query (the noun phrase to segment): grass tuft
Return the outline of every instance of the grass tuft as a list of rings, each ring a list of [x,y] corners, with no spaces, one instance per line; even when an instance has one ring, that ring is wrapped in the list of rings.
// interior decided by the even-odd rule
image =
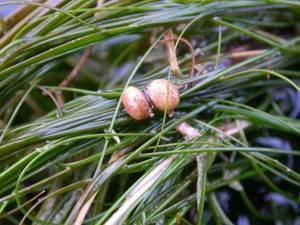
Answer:
[[[104,225],[127,224],[242,224],[242,220],[248,224],[299,224],[299,190],[300,182],[299,163],[300,109],[299,104],[300,80],[299,63],[300,59],[299,2],[290,0],[210,1],[151,0],[91,1],[79,0],[33,1],[14,0],[0,2],[0,16],[7,5],[18,5],[19,9],[0,19],[0,224],[89,224]],[[172,117],[154,110],[155,117],[142,121],[135,121],[126,114],[119,98],[126,87],[133,85],[143,90],[150,81],[160,78],[169,79],[179,87],[181,101]],[[178,129],[184,122],[185,128]]]

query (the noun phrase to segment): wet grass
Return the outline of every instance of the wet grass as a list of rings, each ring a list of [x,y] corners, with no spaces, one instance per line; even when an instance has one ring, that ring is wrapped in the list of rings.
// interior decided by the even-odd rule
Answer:
[[[129,0],[102,2],[78,0],[67,1],[63,0],[53,1],[52,5],[43,1],[33,2],[16,0],[0,2],[0,8],[12,4],[20,4],[24,9],[1,21],[0,58],[0,222],[4,224],[230,224],[297,224],[299,220],[299,188],[300,184],[299,161],[300,110],[299,105],[299,56],[300,52],[299,3],[291,0],[247,1],[171,1],[151,0],[135,1]],[[169,118],[165,113],[155,112],[155,117],[138,123],[127,116],[119,100],[122,90],[131,84],[143,89],[150,81],[158,78],[168,78],[180,87],[181,101],[173,117]],[[179,78],[173,74],[169,65],[166,46],[160,44],[170,27],[174,33],[178,65],[182,74]],[[183,121],[197,129],[201,135],[190,140],[175,130]],[[75,76],[66,86],[61,84],[80,62],[86,50],[92,46],[92,51]],[[188,41],[195,52],[195,64],[191,63],[193,56],[189,48],[180,42],[180,36]],[[188,76],[192,65],[195,69],[194,76]]]

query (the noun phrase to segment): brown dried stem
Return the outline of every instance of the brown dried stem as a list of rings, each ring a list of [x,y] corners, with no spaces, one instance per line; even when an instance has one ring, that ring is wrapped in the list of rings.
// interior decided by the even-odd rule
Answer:
[[[263,49],[261,50],[251,50],[247,51],[237,52],[230,53],[230,55],[229,55],[231,59],[238,60],[250,57],[253,57],[264,53],[268,50]]]
[[[186,45],[189,49],[192,57],[191,62],[192,63],[189,74],[190,77],[193,77],[194,73],[195,59],[195,51],[193,47],[190,42],[186,39],[182,37],[178,40],[180,41]],[[170,38],[166,38],[160,41],[160,44],[165,44],[167,43],[178,39],[177,37],[174,37]]]
[[[181,75],[181,72],[179,68],[177,57],[175,49],[175,45],[174,41],[175,37],[173,33],[172,29],[169,29],[167,33],[165,41],[166,40],[170,40],[170,41],[163,43],[165,44],[167,48],[167,52],[170,65],[170,68],[172,72],[173,73],[178,77],[182,76]]]
[[[80,72],[82,68],[85,64],[88,59],[88,58],[92,51],[92,47],[89,47],[85,49],[84,53],[81,57],[78,64],[75,67],[71,72],[58,86],[61,87],[65,87],[69,85],[69,83],[73,81]],[[57,99],[58,100],[60,105],[62,106],[64,103],[64,98],[61,90],[57,91],[52,91],[54,92]]]
[[[45,95],[46,97],[46,95],[50,97],[56,106],[56,107],[58,111],[58,116],[61,117],[63,116],[63,112],[61,106],[61,105],[54,95],[53,94],[52,92],[45,88],[40,86],[37,86],[39,89],[43,91],[43,95]]]
[[[70,82],[74,80],[75,78],[79,73],[86,62],[88,58],[91,53],[92,49],[92,47],[89,47],[85,49],[84,53],[81,57],[78,64],[75,67],[71,72],[59,85],[59,87],[64,87],[68,86]]]

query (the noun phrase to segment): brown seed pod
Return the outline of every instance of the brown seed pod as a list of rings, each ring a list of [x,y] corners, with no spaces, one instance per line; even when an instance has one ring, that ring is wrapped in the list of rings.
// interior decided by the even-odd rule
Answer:
[[[152,117],[152,112],[151,107],[146,98],[143,92],[138,89],[138,88],[131,86],[130,86],[124,90],[121,97],[121,101],[124,107],[126,112],[133,118],[137,120],[143,120]]]
[[[166,110],[167,113],[171,116],[177,106],[180,102],[180,95],[177,87],[170,81],[166,79],[156,79],[149,83],[146,88],[145,91],[146,96],[150,99],[152,105],[158,109],[159,111],[163,112]]]

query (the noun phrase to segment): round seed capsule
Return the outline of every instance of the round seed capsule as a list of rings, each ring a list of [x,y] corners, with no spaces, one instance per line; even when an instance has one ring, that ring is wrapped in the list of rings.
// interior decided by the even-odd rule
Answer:
[[[124,107],[126,112],[133,118],[137,120],[143,120],[153,116],[152,115],[151,107],[146,98],[143,92],[138,89],[138,88],[131,86],[130,86],[124,90],[121,97],[121,101]]]
[[[166,79],[156,79],[149,83],[145,89],[145,93],[150,100],[153,106],[159,110],[159,111],[163,112],[166,110],[167,113],[171,116],[177,106],[180,102],[180,95],[177,87],[170,81]]]

